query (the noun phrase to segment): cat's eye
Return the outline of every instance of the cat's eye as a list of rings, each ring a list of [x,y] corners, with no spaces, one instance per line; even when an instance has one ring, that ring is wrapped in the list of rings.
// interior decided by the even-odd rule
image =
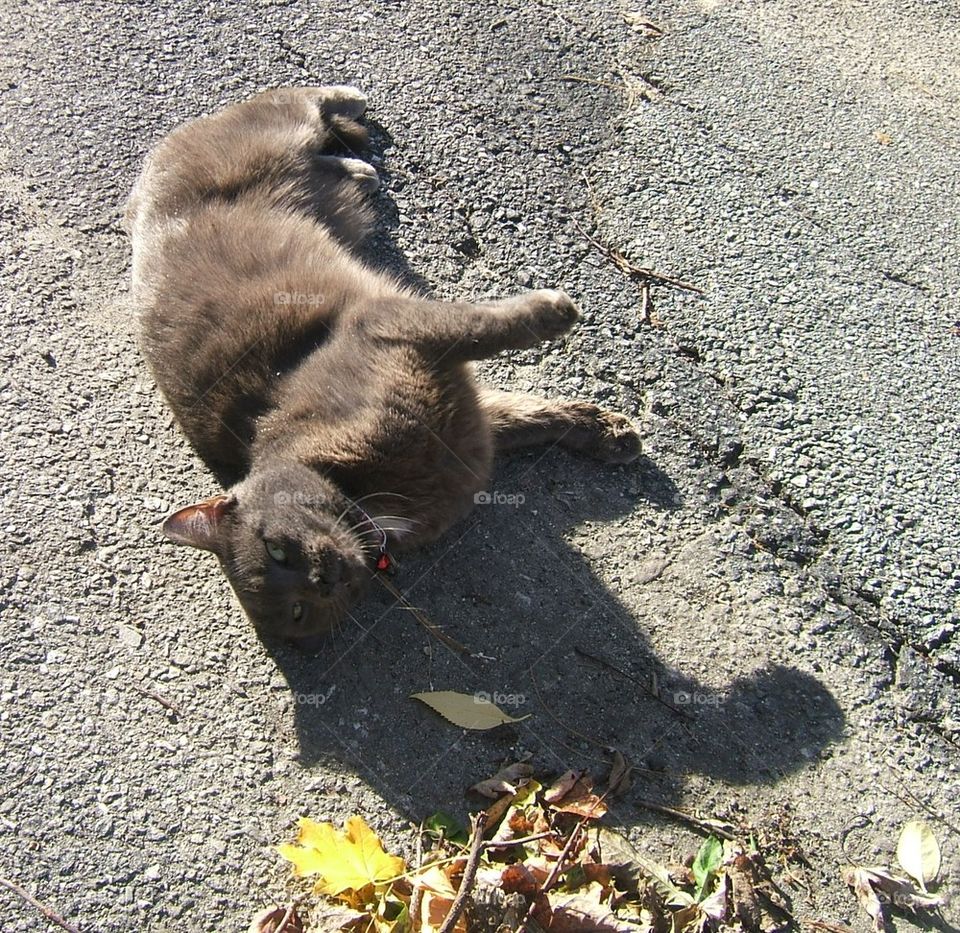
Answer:
[[[266,541],[265,546],[268,553],[271,558],[278,563],[283,564],[287,561],[287,556],[284,548],[274,542]]]
[[[299,621],[303,614],[303,605],[299,602],[295,602],[292,607],[292,616],[295,621]]]

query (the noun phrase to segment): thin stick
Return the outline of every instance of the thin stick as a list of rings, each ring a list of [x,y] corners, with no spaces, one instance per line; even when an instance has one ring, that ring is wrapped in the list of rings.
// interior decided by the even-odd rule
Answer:
[[[616,83],[574,74],[567,74],[559,76],[561,81],[580,83],[617,90],[629,91],[629,86],[624,82],[620,84]]]
[[[67,922],[60,915],[33,896],[18,884],[0,876],[0,884],[9,889],[35,908],[48,920],[56,924],[69,933],[79,933],[78,929]]]
[[[465,908],[467,900],[473,888],[482,849],[484,825],[486,820],[486,813],[482,811],[472,818],[472,836],[470,852],[461,882],[455,899],[438,933],[452,933],[460,916]]]
[[[435,638],[456,653],[469,656],[469,650],[454,639],[443,632],[424,615],[421,610],[411,605],[400,590],[387,578],[378,574],[376,578],[400,603],[404,609],[409,610],[416,620],[423,627]]]
[[[673,817],[696,827],[702,831],[715,834],[727,840],[732,840],[736,838],[734,833],[726,828],[720,821],[703,820],[691,814],[644,799],[633,799],[634,803],[649,810]]]
[[[142,695],[152,699],[159,703],[165,708],[173,712],[182,719],[184,715],[181,709],[175,704],[161,695],[151,690],[140,687],[135,684],[129,684],[132,688]]]
[[[558,835],[555,831],[548,831],[529,836],[502,841],[489,840],[482,843],[485,849],[510,847],[523,844]]]
[[[574,220],[574,224],[585,239],[612,262],[622,272],[629,277],[645,279],[652,282],[666,284],[681,289],[693,292],[702,296],[706,292],[699,287],[680,279],[660,273],[648,267],[640,267],[627,260],[619,249],[607,246],[589,234],[578,221]]]
[[[288,923],[292,920],[295,910],[294,906],[292,905],[286,908],[285,912],[279,924],[276,928],[275,933],[284,933]]]
[[[413,891],[408,912],[410,920],[410,926],[411,930],[418,931],[421,927],[420,919],[422,895],[422,887],[414,883],[413,887]],[[422,821],[418,832],[417,843],[416,864],[418,873],[422,867],[422,844],[423,826]]]
[[[575,652],[588,659],[618,674],[633,683],[649,696],[669,710],[685,719],[689,719],[688,714],[662,699],[659,695],[644,684],[637,678],[602,658],[591,654],[579,646],[574,646]]]
[[[563,864],[573,847],[576,840],[578,840],[585,824],[593,816],[585,815],[580,820],[568,839],[558,859],[543,885],[539,893],[546,894],[555,882],[562,868]],[[516,928],[516,933],[527,933],[529,924],[532,919],[538,901],[535,896],[529,905],[522,923]],[[602,802],[602,796],[597,803]]]

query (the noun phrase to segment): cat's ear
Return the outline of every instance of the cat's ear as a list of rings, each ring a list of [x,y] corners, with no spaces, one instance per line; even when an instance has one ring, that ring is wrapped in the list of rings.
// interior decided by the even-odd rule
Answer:
[[[235,506],[237,501],[235,497],[227,495],[219,495],[178,510],[164,521],[162,528],[165,535],[176,543],[190,546],[219,553],[222,540],[223,524],[225,518]]]

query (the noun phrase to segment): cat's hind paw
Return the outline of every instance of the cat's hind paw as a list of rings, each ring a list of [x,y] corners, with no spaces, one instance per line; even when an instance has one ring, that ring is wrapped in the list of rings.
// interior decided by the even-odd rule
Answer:
[[[626,464],[634,461],[642,454],[642,446],[640,436],[632,422],[623,415],[601,410],[597,420],[597,443],[595,448],[586,451],[602,462],[614,464]]]

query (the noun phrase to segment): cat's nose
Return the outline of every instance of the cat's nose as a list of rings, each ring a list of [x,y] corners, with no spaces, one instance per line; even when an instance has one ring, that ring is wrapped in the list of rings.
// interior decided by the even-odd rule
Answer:
[[[343,576],[344,568],[341,556],[332,547],[322,547],[311,562],[311,569],[308,576],[312,584],[323,594],[329,594]]]

